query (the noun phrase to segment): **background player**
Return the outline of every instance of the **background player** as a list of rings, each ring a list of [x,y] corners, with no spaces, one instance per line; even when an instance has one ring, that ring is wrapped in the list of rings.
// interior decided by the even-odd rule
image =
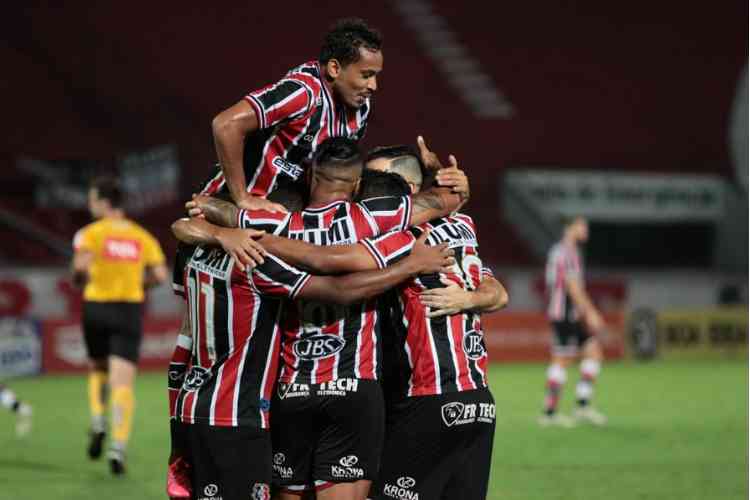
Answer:
[[[25,437],[31,431],[32,423],[32,408],[30,404],[20,400],[12,389],[3,384],[0,384],[0,406],[8,409],[16,414],[16,434],[20,437]]]
[[[290,71],[279,82],[248,94],[245,98],[216,116],[212,124],[216,150],[221,172],[206,185],[202,194],[212,194],[227,187],[238,206],[247,209],[285,210],[280,206],[263,199],[278,185],[298,180],[317,147],[327,138],[340,136],[360,140],[364,134],[371,111],[371,98],[377,90],[377,76],[383,69],[382,36],[360,19],[344,19],[337,22],[326,35],[317,61],[310,61]]]
[[[549,250],[546,268],[546,283],[549,299],[547,313],[553,329],[552,348],[552,359],[547,371],[546,394],[544,412],[539,421],[541,425],[573,426],[574,421],[557,411],[562,389],[567,379],[566,369],[581,353],[580,379],[576,386],[577,408],[574,416],[579,420],[587,421],[596,425],[604,425],[607,418],[590,405],[595,381],[601,370],[603,355],[601,344],[596,337],[588,333],[599,333],[604,327],[603,318],[591,300],[585,289],[583,261],[578,246],[588,240],[589,230],[587,220],[581,216],[565,220],[562,239]]]
[[[125,450],[130,435],[135,403],[133,389],[141,341],[144,289],[165,281],[167,277],[164,255],[158,242],[148,231],[126,217],[124,209],[124,194],[117,180],[111,177],[101,177],[92,182],[89,192],[89,209],[96,221],[79,230],[74,237],[73,275],[75,284],[84,285],[82,324],[90,369],[88,381],[89,404],[91,416],[90,443],[87,451],[91,459],[99,458],[107,429],[105,414],[107,392],[111,392],[112,441],[107,455],[113,474],[122,474],[125,470]]]

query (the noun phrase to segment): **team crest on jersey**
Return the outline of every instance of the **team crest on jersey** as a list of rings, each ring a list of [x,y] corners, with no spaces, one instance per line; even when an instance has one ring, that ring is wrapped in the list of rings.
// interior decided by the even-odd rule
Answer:
[[[270,488],[268,484],[262,483],[255,483],[252,488],[250,500],[270,500],[271,496],[270,495]]]
[[[450,427],[454,425],[458,420],[462,416],[464,408],[464,404],[460,402],[452,402],[442,406],[442,418],[446,426]]]
[[[190,370],[185,378],[183,385],[183,390],[190,392],[197,391],[210,377],[210,370],[197,366],[193,366]]]
[[[315,360],[329,357],[334,355],[341,351],[345,345],[345,340],[335,335],[327,334],[318,334],[295,342],[293,346],[293,351],[296,356],[303,360]]]

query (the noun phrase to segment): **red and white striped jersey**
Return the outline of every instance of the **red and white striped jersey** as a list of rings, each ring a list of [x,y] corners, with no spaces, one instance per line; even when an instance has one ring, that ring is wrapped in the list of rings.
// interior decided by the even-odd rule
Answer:
[[[298,300],[286,306],[282,321],[282,366],[279,380],[283,383],[318,384],[341,378],[379,379],[381,359],[380,332],[375,299],[346,306],[312,301]],[[301,240],[320,245],[349,244],[396,229],[402,230],[409,226],[412,198],[405,196],[369,199],[358,203],[339,201],[320,207],[310,207],[301,212],[282,214],[263,211],[240,211],[241,226],[262,229],[277,235]]]
[[[232,259],[221,248],[200,247],[183,247],[176,268],[182,268],[182,283],[175,283],[175,291],[186,298],[193,340],[192,353],[186,377],[175,402],[175,412],[177,419],[185,423],[204,423],[217,426],[253,426],[264,429],[269,427],[270,400],[278,372],[280,334],[278,323],[284,298],[294,298],[311,276],[294,268],[272,256],[267,257],[263,264],[248,272],[240,272]]]
[[[291,70],[278,82],[247,94],[245,99],[253,109],[259,121],[259,130],[247,138],[244,151],[244,165],[248,191],[254,195],[265,197],[281,182],[298,180],[320,144],[329,137],[347,137],[359,141],[364,135],[372,104],[369,99],[359,109],[352,109],[339,102],[324,83],[319,62],[311,61]],[[212,195],[225,188],[225,181],[220,169],[203,187],[203,194]]]
[[[401,325],[395,325],[396,361],[392,372],[385,375],[397,379],[388,381],[388,386],[403,396],[431,395],[471,390],[486,387],[487,352],[479,314],[465,312],[448,316],[427,318],[428,308],[421,303],[418,295],[426,289],[441,288],[440,273],[420,276],[401,285],[399,292],[398,310],[392,317],[402,319]],[[454,250],[456,262],[453,272],[443,276],[455,282],[464,289],[472,291],[478,287],[483,275],[493,275],[488,268],[483,268],[479,253],[474,221],[467,215],[458,214],[434,220],[404,232],[394,232],[364,242],[381,265],[389,265],[409,251],[419,234],[427,228],[431,231],[427,239],[428,246],[446,243]]]
[[[565,244],[561,241],[554,245],[548,253],[545,274],[546,288],[549,301],[547,312],[550,321],[577,321],[579,317],[579,312],[572,299],[567,292],[565,284],[566,280],[571,279],[583,280],[583,263],[577,246]]]

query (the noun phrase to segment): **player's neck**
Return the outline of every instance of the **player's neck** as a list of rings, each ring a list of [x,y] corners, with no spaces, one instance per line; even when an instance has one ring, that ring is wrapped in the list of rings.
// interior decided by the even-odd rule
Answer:
[[[310,201],[309,208],[317,208],[331,204],[335,202],[352,200],[350,194],[342,191],[333,191],[326,193],[313,195]]]
[[[123,219],[125,218],[125,214],[123,210],[119,209],[113,209],[105,212],[102,218],[113,219]]]

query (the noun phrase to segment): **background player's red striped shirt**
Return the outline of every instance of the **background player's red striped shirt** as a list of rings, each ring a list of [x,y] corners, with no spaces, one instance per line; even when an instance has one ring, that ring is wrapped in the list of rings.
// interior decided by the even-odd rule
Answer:
[[[282,366],[279,380],[283,383],[321,383],[340,378],[378,379],[381,352],[379,347],[380,337],[375,300],[344,306],[310,301],[298,300],[286,307],[283,319]],[[377,198],[355,203],[339,201],[320,207],[311,207],[301,212],[282,214],[263,211],[240,211],[241,226],[262,229],[277,235],[301,240],[320,245],[349,244],[396,229],[402,230],[408,226],[411,216],[411,198],[406,196]]]
[[[278,322],[282,307],[282,298],[294,298],[310,277],[307,273],[301,272],[270,255],[260,267],[248,272],[239,272],[230,257],[219,248],[184,247],[181,283],[174,288],[184,294],[189,312],[193,343],[189,369],[175,402],[175,416],[184,423],[205,423],[218,426],[255,426],[268,429],[270,401],[278,370],[280,332]]]
[[[336,100],[323,82],[319,63],[311,61],[289,71],[285,77],[276,83],[250,93],[244,98],[252,107],[259,121],[259,130],[247,138],[244,154],[244,164],[248,191],[254,195],[265,197],[281,182],[295,181],[299,179],[317,147],[329,137],[346,137],[358,140],[364,136],[371,107],[369,98],[359,109],[350,109]],[[225,188],[224,175],[219,171],[203,188],[202,193],[212,195]]]
[[[393,318],[404,318],[395,335],[397,344],[395,373],[387,375],[397,377],[396,383],[389,381],[389,385],[406,396],[430,395],[470,390],[486,387],[487,353],[479,314],[467,312],[434,318],[427,318],[428,309],[420,302],[419,295],[424,289],[444,287],[438,274],[420,276],[400,286],[398,310]],[[408,252],[421,231],[429,228],[431,232],[427,239],[428,246],[446,243],[454,250],[456,261],[454,273],[444,275],[466,290],[475,290],[481,281],[483,275],[491,275],[491,271],[483,267],[479,256],[475,225],[470,217],[462,214],[434,220],[405,232],[395,232],[363,242],[381,265],[388,265]]]
[[[549,302],[547,311],[548,317],[551,321],[577,321],[579,317],[579,312],[573,301],[567,292],[565,284],[567,279],[583,279],[583,263],[577,247],[560,241],[549,250],[546,267],[545,278]]]

